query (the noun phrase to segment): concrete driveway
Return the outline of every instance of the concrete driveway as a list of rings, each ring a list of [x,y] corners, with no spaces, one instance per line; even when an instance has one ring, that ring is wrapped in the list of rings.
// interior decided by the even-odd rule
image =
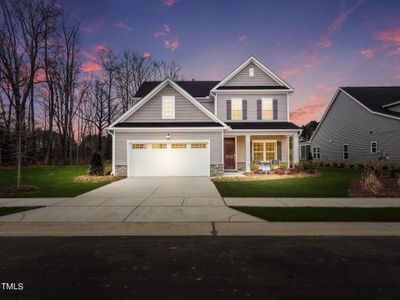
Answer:
[[[217,190],[208,177],[132,177],[105,186],[74,198],[52,199],[29,199],[30,205],[41,205],[41,200],[45,202],[46,207],[38,209],[1,217],[0,222],[127,222],[264,222],[254,217],[241,213],[226,206]],[[27,200],[18,199],[9,202],[3,201],[2,206],[15,206],[20,200],[23,205],[27,205]]]

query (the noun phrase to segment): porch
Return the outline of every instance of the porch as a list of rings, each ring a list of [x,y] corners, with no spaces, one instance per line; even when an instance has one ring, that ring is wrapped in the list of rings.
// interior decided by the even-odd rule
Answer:
[[[241,171],[250,172],[250,166],[251,162],[268,163],[272,163],[279,164],[281,161],[289,164],[294,163],[298,163],[299,159],[298,152],[298,132],[290,134],[275,133],[275,134],[256,133],[250,134],[232,133],[226,134],[224,138],[224,170],[228,172]]]

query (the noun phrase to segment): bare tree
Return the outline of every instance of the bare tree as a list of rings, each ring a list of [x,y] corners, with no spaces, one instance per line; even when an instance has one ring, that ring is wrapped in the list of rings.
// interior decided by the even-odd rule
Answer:
[[[1,76],[9,87],[10,91],[8,98],[10,104],[15,114],[15,133],[17,138],[16,147],[17,173],[17,189],[19,189],[21,184],[21,171],[23,147],[23,139],[25,132],[26,122],[25,122],[27,102],[32,93],[34,80],[38,70],[38,58],[39,52],[43,47],[42,43],[46,30],[46,20],[51,17],[52,13],[55,9],[54,1],[41,0],[39,1],[17,0],[0,0],[0,6],[2,17],[2,22],[0,26],[0,66]]]

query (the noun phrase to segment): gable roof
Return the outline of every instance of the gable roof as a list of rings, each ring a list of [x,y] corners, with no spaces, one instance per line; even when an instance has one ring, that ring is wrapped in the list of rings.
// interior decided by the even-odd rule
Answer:
[[[351,99],[355,101],[370,112],[379,115],[400,120],[400,113],[389,110],[385,107],[396,101],[392,99],[400,94],[400,87],[339,87],[332,98],[329,104],[321,118],[319,123],[317,127],[313,133],[309,141],[311,142],[319,129],[330,109],[337,97],[340,91],[344,93]]]
[[[211,90],[215,85],[219,83],[219,81],[198,81],[192,80],[190,81],[175,81],[176,85],[177,84],[189,94],[193,97],[205,97],[209,96]],[[158,85],[162,82],[160,81],[144,81],[134,96],[140,98],[144,97],[154,89]]]
[[[213,121],[221,124],[225,129],[229,127],[215,115],[208,110],[189,94],[172,80],[167,78],[156,86],[153,90],[149,93],[140,101],[123,114],[108,127],[108,129],[115,127],[115,125],[124,121],[125,120],[151,99],[161,90],[168,85],[169,85],[173,88],[184,97],[205,114]]]
[[[222,86],[230,80],[248,65],[251,63],[253,63],[258,67],[264,72],[272,78],[283,87],[287,87],[285,88],[293,92],[293,87],[292,87],[285,81],[270,69],[268,68],[257,59],[253,56],[251,56],[244,62],[240,65],[213,88],[212,90],[216,90],[220,87]]]
[[[387,107],[392,106],[392,104],[400,100],[400,86],[391,86],[389,87],[341,87],[342,90],[361,103],[365,106],[370,110],[374,112],[392,116],[396,117],[400,117],[400,113],[387,109]]]

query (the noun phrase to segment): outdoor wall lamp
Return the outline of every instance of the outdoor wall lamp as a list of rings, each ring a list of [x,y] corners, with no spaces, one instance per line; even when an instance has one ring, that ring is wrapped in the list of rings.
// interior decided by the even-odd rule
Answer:
[[[166,138],[168,141],[170,139],[170,135],[171,134],[167,133]]]

